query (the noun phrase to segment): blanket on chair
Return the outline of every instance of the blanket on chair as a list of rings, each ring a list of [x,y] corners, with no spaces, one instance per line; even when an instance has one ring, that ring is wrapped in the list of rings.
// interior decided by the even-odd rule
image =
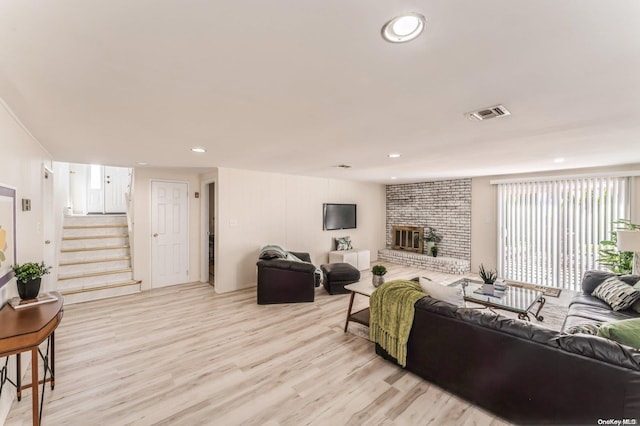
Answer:
[[[402,366],[406,367],[407,343],[414,317],[414,303],[426,295],[418,282],[403,280],[394,280],[386,283],[377,288],[370,297],[370,338],[373,342],[377,343]]]

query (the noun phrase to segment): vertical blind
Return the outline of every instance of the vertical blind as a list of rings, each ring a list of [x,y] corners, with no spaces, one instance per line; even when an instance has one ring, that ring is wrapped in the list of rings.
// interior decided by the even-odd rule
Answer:
[[[620,219],[629,219],[630,209],[629,192],[629,177],[594,177],[590,178],[574,178],[563,180],[535,181],[504,183],[498,184],[498,273],[504,278],[519,281],[539,284],[573,290],[579,290],[581,277],[585,271],[592,269],[602,269],[597,262],[600,241],[610,239],[613,221]]]

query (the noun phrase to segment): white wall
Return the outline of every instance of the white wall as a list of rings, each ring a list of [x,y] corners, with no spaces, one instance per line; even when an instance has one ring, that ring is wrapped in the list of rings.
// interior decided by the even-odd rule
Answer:
[[[332,238],[350,235],[355,247],[371,250],[372,261],[377,258],[377,250],[385,247],[385,225],[386,205],[384,185],[240,170],[219,168],[216,186],[217,193],[216,238],[216,269],[215,288],[217,292],[227,292],[256,285],[256,263],[259,250],[265,244],[277,244],[288,250],[310,252],[314,265],[328,262],[328,253],[332,248]],[[327,203],[357,203],[357,229],[341,231],[322,231],[322,204]]]
[[[51,157],[22,127],[15,119],[2,100],[0,98],[0,153],[3,163],[0,169],[0,183],[16,188],[17,192],[16,226],[17,230],[17,262],[41,261],[44,253],[44,240],[42,232],[43,215],[45,214],[42,207],[42,171],[43,163],[51,168]],[[11,387],[7,386],[1,396],[0,403],[0,424],[4,423],[15,393]],[[3,306],[8,298],[17,296],[15,279],[11,279],[0,291],[0,302]],[[31,199],[32,207],[31,211],[22,212],[20,200],[23,198]],[[12,357],[10,364],[10,376],[15,379],[14,361],[16,357]]]
[[[200,277],[199,271],[201,254],[200,249],[200,198],[196,199],[194,193],[200,191],[200,182],[198,174],[193,171],[180,169],[139,167],[135,169],[134,178],[135,193],[133,198],[134,202],[133,235],[133,265],[134,279],[142,280],[142,289],[147,290],[153,287],[151,280],[151,240],[152,236],[150,204],[151,198],[150,192],[152,180],[160,180],[182,182],[188,182],[189,200],[189,271],[188,282],[198,281]]]
[[[497,185],[491,185],[490,181],[496,179],[504,179],[538,177],[614,172],[619,171],[640,171],[640,164],[613,167],[591,168],[512,175],[505,175],[472,178],[472,227],[471,250],[471,270],[476,273],[481,262],[486,267],[495,269],[497,265]],[[631,218],[633,223],[640,223],[640,177],[634,177],[632,184],[632,214]]]

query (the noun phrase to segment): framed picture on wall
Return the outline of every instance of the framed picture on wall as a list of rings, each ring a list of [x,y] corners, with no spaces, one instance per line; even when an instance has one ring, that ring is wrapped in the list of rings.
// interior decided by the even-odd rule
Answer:
[[[13,276],[13,271],[11,266],[16,263],[16,190],[17,189],[0,184],[0,288],[6,284]]]

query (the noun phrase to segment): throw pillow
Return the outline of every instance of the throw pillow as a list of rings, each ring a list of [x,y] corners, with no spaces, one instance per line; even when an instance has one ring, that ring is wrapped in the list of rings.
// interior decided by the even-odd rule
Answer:
[[[346,237],[336,238],[336,250],[341,251],[347,250],[351,250],[353,247],[352,248],[352,243],[349,236],[344,236]]]
[[[635,301],[631,307],[631,309],[632,309],[638,313],[640,313],[640,300],[639,298],[636,302]],[[640,290],[640,281],[634,285],[634,288],[638,290]]]
[[[600,328],[602,324],[581,324],[568,328],[564,333],[571,334],[582,334],[597,335]]]
[[[450,287],[428,280],[420,276],[419,282],[424,292],[433,298],[452,304],[459,307],[464,307],[465,303],[463,297],[462,287],[458,285]]]
[[[624,310],[630,307],[634,302],[640,298],[640,291],[629,285],[619,280],[616,276],[608,278],[593,291],[592,295],[608,303],[614,311]]]
[[[606,338],[628,346],[640,349],[640,318],[632,318],[634,319],[621,320],[603,324],[597,334],[597,336]]]

